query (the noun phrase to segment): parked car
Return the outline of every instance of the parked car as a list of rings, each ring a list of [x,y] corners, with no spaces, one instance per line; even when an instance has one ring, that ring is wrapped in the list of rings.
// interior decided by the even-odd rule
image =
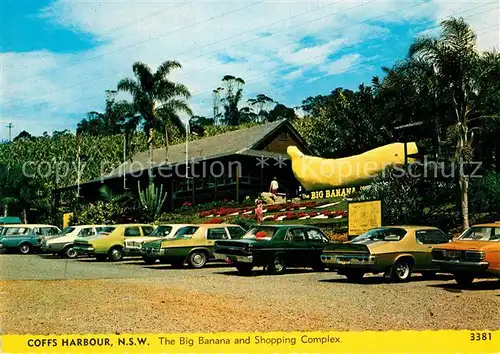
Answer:
[[[444,232],[437,228],[426,226],[389,226],[385,227],[374,228],[350,241],[342,244],[333,244],[325,247],[321,256],[321,260],[328,268],[337,270],[338,274],[345,275],[350,281],[360,281],[366,273],[376,274],[383,273],[389,276],[395,281],[406,281],[410,279],[412,272],[417,272],[428,278],[435,275],[439,268],[431,262],[431,252],[434,245],[447,244],[452,241]]]
[[[457,283],[462,287],[469,287],[475,278],[488,277],[493,277],[500,278],[500,222],[474,225],[467,230],[453,242],[442,246],[436,247],[432,250],[432,262],[438,266],[442,271],[452,273]]]
[[[184,235],[175,238],[152,242],[145,244],[142,249],[144,259],[146,263],[152,263],[159,259],[163,263],[170,264],[175,267],[181,267],[187,262],[190,267],[195,268],[199,268],[204,267],[208,260],[213,259],[213,248],[216,240],[229,239],[237,239],[245,234],[245,230],[239,225],[225,224],[204,224],[199,226],[192,236]]]
[[[69,258],[75,258],[78,256],[78,252],[74,248],[74,242],[77,237],[87,237],[96,235],[107,227],[106,225],[81,225],[77,226],[69,226],[64,229],[59,234],[43,239],[41,245],[42,251],[44,252],[56,254]]]
[[[191,235],[197,230],[198,226],[190,224],[163,224],[157,226],[150,235],[148,235],[137,237],[130,237],[125,240],[124,255],[137,256],[142,255],[141,249],[144,243],[152,242],[159,240],[175,238],[179,236],[187,235]]]
[[[222,241],[216,241],[214,253],[216,258],[225,261],[234,265],[240,274],[246,275],[251,274],[254,267],[263,266],[270,274],[280,274],[285,273],[288,267],[311,267],[319,272],[325,269],[320,257],[323,247],[330,242],[328,237],[317,227],[302,225],[268,225],[251,228],[240,240]]]
[[[46,237],[60,233],[60,229],[57,227],[52,225],[38,224],[16,224],[12,225],[7,225],[3,226],[1,235],[0,236],[0,248],[8,250],[17,249],[23,254],[27,254],[35,250],[40,250],[41,243],[44,237]]]
[[[86,237],[77,237],[74,242],[74,249],[80,254],[84,254],[95,257],[98,261],[103,261],[108,259],[112,261],[120,261],[123,257],[123,250],[126,238],[131,237],[143,236],[151,234],[154,226],[146,224],[122,224],[120,225],[108,226],[103,228],[97,235]]]

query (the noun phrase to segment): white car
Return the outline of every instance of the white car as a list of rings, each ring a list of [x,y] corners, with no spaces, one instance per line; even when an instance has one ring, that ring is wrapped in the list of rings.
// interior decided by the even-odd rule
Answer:
[[[78,256],[77,251],[72,247],[76,237],[87,237],[96,235],[109,225],[80,225],[78,226],[68,226],[58,234],[54,236],[43,239],[41,246],[43,252],[57,254],[69,258],[74,258]]]
[[[162,224],[158,225],[150,235],[141,237],[130,237],[126,238],[125,243],[125,247],[123,250],[125,255],[134,256],[138,256],[142,255],[141,249],[143,244],[146,242],[154,241],[162,239],[175,238],[184,235],[188,236],[193,234],[198,228],[198,226],[193,224]]]

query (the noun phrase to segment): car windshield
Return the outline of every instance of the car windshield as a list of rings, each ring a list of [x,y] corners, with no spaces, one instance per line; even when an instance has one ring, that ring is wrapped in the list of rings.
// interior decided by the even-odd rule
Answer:
[[[357,242],[366,240],[391,241],[398,241],[402,239],[406,234],[406,230],[399,228],[375,228],[377,229],[372,229],[363,234],[360,235],[353,239],[352,242]]]
[[[169,236],[173,228],[172,226],[165,225],[161,225],[157,227],[149,236],[164,237]]]
[[[74,227],[69,226],[65,228],[58,234],[60,235],[62,235],[60,236],[65,235],[70,233],[74,231],[75,229],[75,227]]]
[[[256,227],[249,230],[242,238],[245,239],[258,239],[271,240],[278,229],[275,227],[270,227],[263,226],[259,227]]]
[[[461,240],[488,241],[498,241],[500,238],[500,226],[498,227],[472,227],[466,230],[458,239]]]

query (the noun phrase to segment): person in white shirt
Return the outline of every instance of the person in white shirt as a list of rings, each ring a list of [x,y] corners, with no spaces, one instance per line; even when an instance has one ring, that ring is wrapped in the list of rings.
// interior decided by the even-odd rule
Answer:
[[[279,185],[276,177],[275,176],[271,182],[269,192],[273,194],[274,195],[276,195],[279,187]]]

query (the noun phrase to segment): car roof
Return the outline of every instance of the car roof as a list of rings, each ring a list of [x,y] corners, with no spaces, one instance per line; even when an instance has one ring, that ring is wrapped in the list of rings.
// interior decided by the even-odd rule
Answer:
[[[226,227],[240,227],[240,225],[234,224],[202,224],[198,226],[209,228]]]
[[[437,230],[438,228],[433,226],[423,225],[390,225],[388,226],[383,226],[374,228],[372,229],[381,228],[400,228],[408,230],[422,229],[433,230]]]
[[[271,227],[278,228],[289,227],[308,228],[318,228],[317,226],[301,224],[265,224],[261,225],[256,225],[253,227]]]
[[[473,225],[470,227],[500,227],[500,221],[495,221],[497,222],[487,223]]]
[[[159,223],[155,225],[158,226],[168,226],[177,227],[194,226],[199,226],[199,224],[183,224],[167,223],[161,222],[163,223]]]
[[[129,227],[146,226],[154,226],[150,224],[136,223],[138,224],[123,224],[107,225],[105,226],[112,227]]]
[[[44,224],[10,224],[6,225],[2,225],[2,227],[22,227],[26,228],[37,227],[54,227],[58,228],[57,226]]]

